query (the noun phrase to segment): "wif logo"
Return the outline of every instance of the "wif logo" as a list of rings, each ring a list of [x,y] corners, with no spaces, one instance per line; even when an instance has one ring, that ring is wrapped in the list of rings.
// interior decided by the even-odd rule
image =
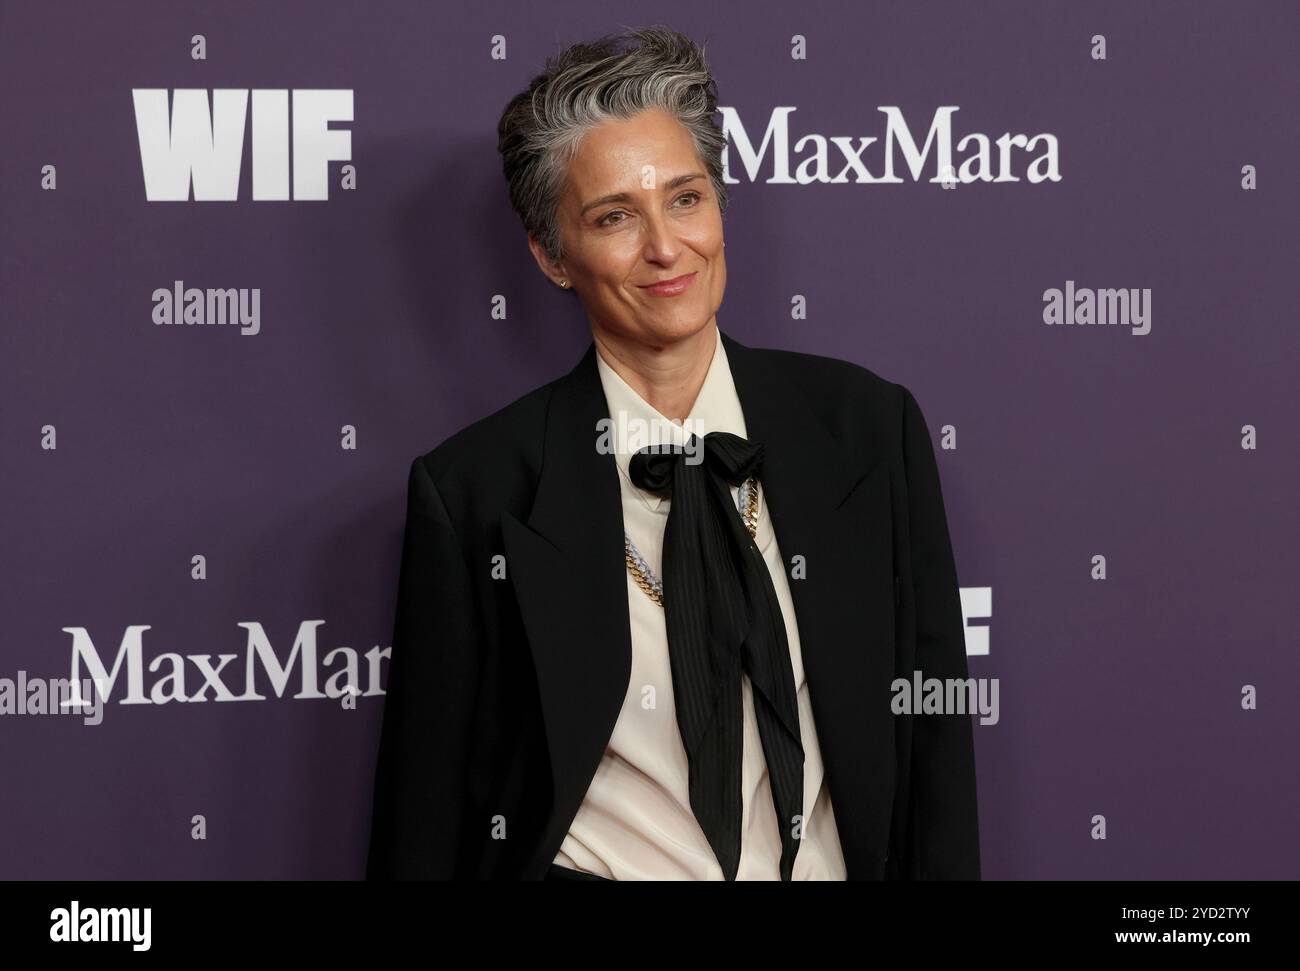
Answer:
[[[249,89],[214,89],[210,103],[205,89],[176,89],[172,94],[170,116],[167,89],[132,89],[132,93],[146,197],[150,201],[189,201],[192,184],[194,201],[237,201],[250,94]],[[290,200],[290,174],[292,170],[292,200],[328,200],[329,162],[351,160],[351,131],[330,128],[328,123],[353,121],[353,91],[349,89],[256,89],[251,92],[252,195],[255,201]],[[355,178],[352,165],[344,166],[344,189]]]

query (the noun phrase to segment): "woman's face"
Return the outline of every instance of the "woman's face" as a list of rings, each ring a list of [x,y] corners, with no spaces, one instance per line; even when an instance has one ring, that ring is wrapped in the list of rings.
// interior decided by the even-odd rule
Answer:
[[[566,278],[579,296],[594,326],[613,337],[661,347],[698,333],[712,321],[724,295],[726,278],[721,211],[706,170],[685,127],[663,111],[654,108],[627,120],[609,121],[587,135],[570,166],[557,213],[565,255],[559,267],[549,262],[537,241],[529,242],[540,267],[556,282]],[[673,294],[657,293],[646,286],[692,274],[686,289]]]

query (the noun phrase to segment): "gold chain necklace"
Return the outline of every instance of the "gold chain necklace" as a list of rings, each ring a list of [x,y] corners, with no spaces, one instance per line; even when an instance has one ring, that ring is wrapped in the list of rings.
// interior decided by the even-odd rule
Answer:
[[[663,606],[662,582],[652,571],[625,531],[625,561],[629,571],[637,585],[659,606]],[[759,509],[757,480],[751,476],[745,483],[747,495],[742,514],[742,520],[752,539],[756,537]]]

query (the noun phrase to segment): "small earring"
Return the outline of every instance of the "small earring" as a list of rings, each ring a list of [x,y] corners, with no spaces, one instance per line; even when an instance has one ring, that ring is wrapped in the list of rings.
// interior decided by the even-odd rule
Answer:
[[[560,283],[561,288],[562,287],[567,289],[568,285],[569,285],[567,280],[565,280]]]

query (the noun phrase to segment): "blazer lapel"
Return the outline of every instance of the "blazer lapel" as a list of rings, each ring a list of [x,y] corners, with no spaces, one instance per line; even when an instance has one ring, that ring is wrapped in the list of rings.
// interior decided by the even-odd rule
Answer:
[[[810,389],[793,387],[787,374],[769,365],[771,359],[722,335],[750,438],[764,444],[762,487],[790,582],[806,676],[833,809],[849,878],[879,878],[887,855],[895,770],[893,719],[889,706],[890,685],[894,677],[894,616],[895,598],[890,481],[882,450],[876,443],[862,442],[860,465],[849,461],[851,443],[838,443],[805,405]],[[790,569],[795,556],[802,558],[803,575]]]
[[[501,517],[508,572],[512,577],[534,661],[552,769],[553,799],[541,840],[526,877],[540,879],[558,851],[599,764],[622,707],[631,673],[631,645],[623,549],[623,525],[617,466],[612,454],[597,452],[598,422],[609,417],[592,344],[578,365],[559,382],[552,395],[545,433],[542,473],[527,524],[506,512]]]
[[[788,568],[794,556],[802,556],[807,576],[790,580],[806,675],[836,821],[850,879],[880,875],[888,838],[894,776],[893,725],[887,698],[893,675],[894,580],[889,476],[879,453],[869,454],[864,468],[845,460],[846,451],[808,411],[803,392],[761,354],[722,334],[749,435],[766,447],[762,480],[767,506]],[[526,877],[540,879],[558,851],[599,764],[624,703],[631,671],[631,650],[618,471],[613,456],[596,451],[597,423],[609,416],[591,344],[578,365],[556,385],[548,414],[541,479],[526,524],[507,512],[500,517],[507,560],[535,664],[554,782],[552,806]]]

